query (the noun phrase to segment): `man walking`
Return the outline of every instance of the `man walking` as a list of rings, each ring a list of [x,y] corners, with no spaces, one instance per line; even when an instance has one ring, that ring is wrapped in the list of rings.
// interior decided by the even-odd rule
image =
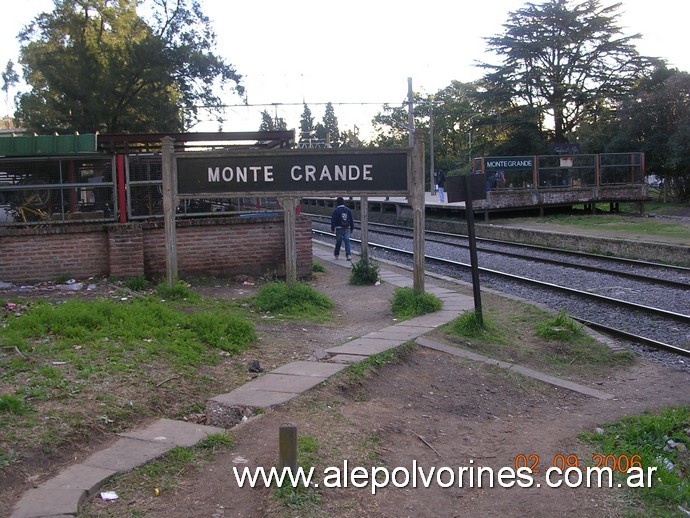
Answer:
[[[344,205],[344,198],[338,197],[336,201],[336,207],[333,211],[331,219],[331,232],[335,231],[336,239],[334,254],[335,259],[338,259],[342,243],[344,241],[346,257],[347,261],[351,261],[350,233],[354,230],[354,220],[352,212],[349,208]]]

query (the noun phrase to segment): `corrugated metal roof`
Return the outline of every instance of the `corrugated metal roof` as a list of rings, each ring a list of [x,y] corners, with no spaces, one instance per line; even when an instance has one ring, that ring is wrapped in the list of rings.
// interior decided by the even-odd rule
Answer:
[[[97,152],[97,134],[74,134],[72,135],[62,135],[6,136],[0,137],[0,156],[41,156],[95,153]]]

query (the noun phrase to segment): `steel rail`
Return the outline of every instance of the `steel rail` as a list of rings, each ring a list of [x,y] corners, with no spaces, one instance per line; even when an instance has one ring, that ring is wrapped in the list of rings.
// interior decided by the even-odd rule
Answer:
[[[608,297],[529,278],[485,268],[479,266],[479,271],[491,275],[507,278],[512,280],[562,292],[572,295],[589,298],[602,303],[630,309],[671,319],[685,323],[690,323],[690,316],[661,309]],[[625,335],[628,339],[638,338],[647,345],[672,352],[678,350],[686,352],[678,353],[690,355],[690,351],[678,347],[628,333],[622,330],[607,328],[621,336]],[[443,264],[469,269],[471,265],[457,261],[426,255],[425,259]],[[369,242],[369,246],[397,253],[406,256],[413,256],[412,252],[381,244]],[[334,236],[331,232],[312,230],[316,234]],[[600,330],[608,329],[602,324],[595,324]],[[361,240],[350,238],[355,242],[361,244]],[[584,321],[576,317],[571,317],[579,321]]]
[[[493,254],[541,263],[567,267],[597,273],[601,273],[648,283],[686,290],[690,290],[690,283],[657,277],[652,277],[637,273],[608,269],[604,267],[568,262],[563,260],[533,256],[528,256],[515,252],[511,252],[483,247],[478,247],[477,250],[487,254]],[[677,269],[682,267],[670,267],[664,265],[620,258],[612,258],[595,254],[590,254],[579,252],[573,252],[561,249],[518,244],[494,240],[482,240],[484,241],[515,247],[536,248],[546,252],[556,253],[584,257],[612,262],[620,262],[616,259],[622,259],[623,264],[635,264],[639,266]],[[459,243],[451,243],[436,239],[428,239],[426,241],[464,248],[469,248],[469,244]],[[412,239],[411,237],[388,231],[370,230],[370,232],[393,236],[405,239]],[[460,234],[451,234],[432,231],[424,231],[428,234],[435,234],[462,239],[468,239]]]
[[[502,245],[518,248],[523,248],[539,250],[552,253],[559,253],[576,256],[623,264],[635,265],[644,267],[657,268],[676,270],[683,272],[690,272],[690,267],[661,263],[618,257],[610,256],[588,252],[577,251],[531,244],[521,243],[478,237],[477,241]],[[428,230],[424,233],[467,239],[467,235]],[[399,229],[412,231],[412,228],[398,226],[375,222],[370,222],[370,225],[374,225],[389,228]],[[311,214],[312,217],[330,219],[329,217],[318,214]]]

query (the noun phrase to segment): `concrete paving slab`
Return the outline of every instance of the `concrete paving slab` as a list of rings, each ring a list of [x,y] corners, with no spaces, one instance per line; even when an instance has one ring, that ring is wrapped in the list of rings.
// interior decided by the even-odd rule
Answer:
[[[607,393],[559,378],[542,373],[529,368],[514,364],[510,370],[541,381],[595,398],[605,400],[613,399],[614,395]]]
[[[86,495],[86,491],[79,489],[61,488],[56,487],[54,488],[35,488],[28,490],[14,508],[11,518],[43,518],[64,515],[75,516],[77,512],[79,504]]]
[[[444,303],[443,306],[443,310],[451,312],[458,314],[459,313],[463,313],[467,311],[473,311],[474,309],[473,304],[460,303],[454,302]]]
[[[231,406],[259,408],[268,408],[273,406],[282,404],[294,398],[298,394],[285,392],[278,392],[259,389],[245,390],[243,386],[229,393],[216,396],[210,400],[222,406]]]
[[[452,311],[439,311],[433,313],[413,318],[408,321],[408,325],[421,325],[437,327],[446,323],[454,319],[458,315]]]
[[[156,443],[125,437],[124,436],[107,449],[94,453],[83,462],[84,465],[99,467],[120,472],[128,472],[148,462],[161,456],[174,447],[172,445],[163,443]]]
[[[58,475],[42,484],[38,487],[56,489],[56,488],[84,490],[88,494],[92,494],[100,488],[103,482],[119,472],[114,470],[92,466],[77,464],[68,467],[60,472]]]
[[[470,351],[449,345],[440,343],[423,337],[421,337],[414,341],[419,345],[456,356],[462,357],[467,359],[492,365],[507,369],[511,368],[514,364],[498,360]]]
[[[377,338],[395,340],[411,340],[429,331],[428,330],[412,327],[406,327],[406,328],[394,326],[390,326],[381,330],[372,332],[364,336],[364,338]]]
[[[433,286],[426,289],[427,292],[432,294],[441,299],[445,298],[456,297],[458,296],[457,292],[450,290],[446,288],[434,287]]]
[[[369,356],[383,352],[403,344],[407,340],[400,340],[396,341],[381,339],[371,339],[362,338],[325,350],[331,354],[349,354],[365,356]]]
[[[304,361],[295,361],[277,368],[270,372],[272,374],[294,375],[301,376],[316,376],[324,379],[331,376],[344,369],[345,366],[328,363]]]
[[[365,360],[368,356],[357,355],[347,354],[334,354],[328,361],[334,363],[347,364],[355,364]]]
[[[294,394],[298,394],[307,391],[325,380],[327,377],[287,375],[268,373],[247,383],[240,388],[243,390],[261,390],[275,392],[284,392]]]
[[[430,324],[420,323],[422,322],[416,322],[410,323],[410,321],[404,321],[396,324],[395,325],[396,328],[417,329],[424,333],[434,330],[438,326]]]
[[[161,419],[143,429],[126,432],[118,434],[123,437],[127,437],[157,443],[169,444],[175,446],[180,446],[189,447],[193,446],[205,438],[208,434],[221,433],[225,430],[221,428],[192,423],[168,419]]]

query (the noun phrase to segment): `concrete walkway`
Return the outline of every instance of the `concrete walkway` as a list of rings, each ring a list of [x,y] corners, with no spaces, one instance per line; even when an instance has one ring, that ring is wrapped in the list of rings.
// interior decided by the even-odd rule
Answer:
[[[443,301],[443,307],[440,311],[395,324],[326,350],[322,358],[313,357],[306,361],[295,361],[265,374],[228,393],[211,398],[207,410],[207,416],[212,424],[221,426],[210,426],[166,419],[159,420],[144,429],[118,434],[119,438],[109,447],[93,454],[81,463],[68,467],[55,477],[26,492],[15,507],[11,518],[61,517],[76,516],[80,503],[96,494],[104,482],[115,474],[128,472],[157,458],[177,446],[192,447],[210,434],[219,433],[241,420],[247,409],[266,409],[286,402],[323,382],[349,365],[414,340],[421,345],[457,355],[459,350],[421,338],[426,333],[454,319],[462,312],[474,309],[473,298],[445,288],[426,283],[425,289]],[[595,397],[609,399],[609,395],[510,364],[502,365],[529,376]],[[412,287],[412,275],[402,275],[381,267],[380,279],[397,287]],[[331,248],[314,245],[314,260],[348,268],[351,263],[333,260]],[[467,359],[497,364],[496,360],[476,355]]]

